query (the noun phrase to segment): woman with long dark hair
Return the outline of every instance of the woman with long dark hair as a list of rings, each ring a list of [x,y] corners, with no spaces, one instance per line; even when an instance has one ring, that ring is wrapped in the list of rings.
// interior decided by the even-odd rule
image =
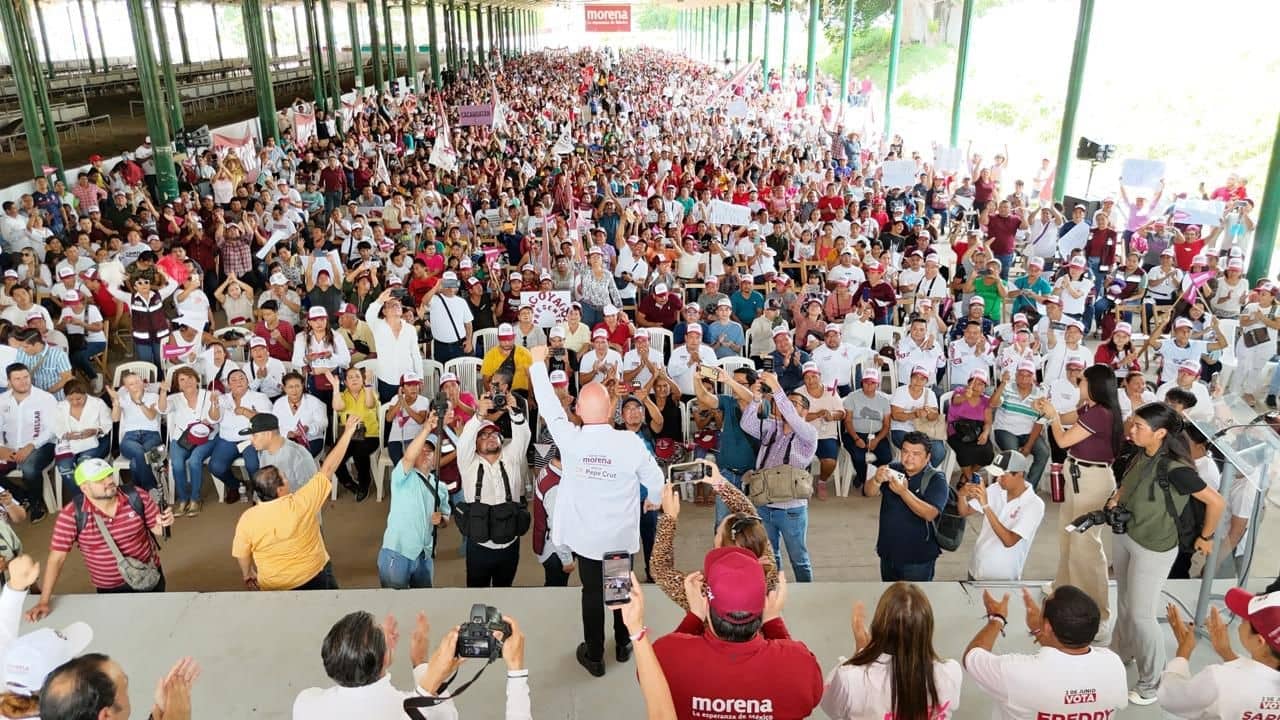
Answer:
[[[1207,486],[1197,473],[1189,449],[1182,415],[1165,403],[1156,402],[1137,408],[1128,433],[1137,451],[1122,473],[1118,490],[1107,506],[1122,505],[1132,513],[1126,533],[1114,535],[1112,562],[1117,583],[1117,613],[1111,648],[1124,660],[1136,659],[1138,681],[1128,697],[1132,705],[1154,704],[1165,659],[1164,637],[1157,620],[1164,582],[1176,558],[1180,542],[1179,522],[1192,498],[1204,503],[1204,519],[1194,543],[1194,549],[1208,557],[1225,503],[1217,491]]]
[[[1076,411],[1062,416],[1046,397],[1034,406],[1048,421],[1054,442],[1069,452],[1063,470],[1064,490],[1060,516],[1068,520],[1101,508],[1115,490],[1115,481],[1112,466],[1119,454],[1124,435],[1115,372],[1108,366],[1096,364],[1085,369],[1079,386],[1080,404]],[[1059,563],[1054,586],[1073,585],[1088,593],[1099,606],[1104,628],[1110,616],[1107,565],[1100,525],[1082,533],[1061,531]]]
[[[897,582],[888,587],[879,599],[869,632],[865,625],[863,605],[859,603],[854,607],[853,622],[856,650],[852,658],[839,666],[828,676],[821,703],[822,710],[833,720],[880,720],[888,716],[898,720],[946,720],[954,716],[959,704],[962,674],[958,661],[941,659],[933,646],[934,620],[928,597],[916,584]]]

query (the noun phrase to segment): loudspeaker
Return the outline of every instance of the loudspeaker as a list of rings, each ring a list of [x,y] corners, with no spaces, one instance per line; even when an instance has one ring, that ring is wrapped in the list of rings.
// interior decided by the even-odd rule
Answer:
[[[1086,219],[1091,223],[1095,213],[1101,208],[1101,202],[1096,200],[1088,200],[1068,195],[1063,198],[1063,214],[1069,222],[1072,218],[1072,214],[1075,207],[1079,205],[1085,207]]]
[[[1106,162],[1114,155],[1116,149],[1114,144],[1104,144],[1096,142],[1082,136],[1079,141],[1077,148],[1077,159],[1081,160],[1101,163]]]

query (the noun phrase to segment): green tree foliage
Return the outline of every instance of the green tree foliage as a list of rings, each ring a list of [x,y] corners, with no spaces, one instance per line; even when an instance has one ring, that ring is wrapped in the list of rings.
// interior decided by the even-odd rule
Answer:
[[[636,15],[636,23],[639,30],[644,31],[669,31],[677,29],[679,7],[675,7],[651,5],[646,5],[641,7]]]

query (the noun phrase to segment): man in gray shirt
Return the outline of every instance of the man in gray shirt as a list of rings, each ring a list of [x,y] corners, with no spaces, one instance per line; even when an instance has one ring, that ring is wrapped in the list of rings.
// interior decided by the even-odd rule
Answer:
[[[851,393],[843,399],[843,406],[846,411],[843,423],[842,443],[850,455],[855,471],[855,487],[862,489],[866,480],[868,454],[872,455],[878,466],[888,465],[893,459],[888,437],[890,428],[890,397],[879,390],[880,380],[879,370],[874,367],[861,376],[861,389]]]
[[[291,492],[296,492],[305,485],[319,470],[315,459],[305,447],[284,437],[279,431],[279,422],[275,415],[267,413],[258,413],[252,417],[248,428],[242,431],[240,435],[248,435],[254,448],[258,453],[259,467],[274,466],[286,481]]]

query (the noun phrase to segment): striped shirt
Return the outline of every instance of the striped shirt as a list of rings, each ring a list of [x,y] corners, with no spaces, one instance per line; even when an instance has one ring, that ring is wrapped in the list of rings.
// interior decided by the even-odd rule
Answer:
[[[1032,407],[1035,401],[1046,396],[1040,388],[1035,387],[1024,397],[1020,396],[1020,392],[1016,386],[1010,386],[1002,394],[1002,401],[994,416],[993,429],[1005,431],[1015,435],[1029,435],[1035,423],[1042,415]]]
[[[22,351],[18,352],[16,362],[21,363],[31,371],[33,384],[37,387],[46,391],[60,380],[63,374],[72,371],[67,352],[47,343],[42,351],[34,355],[30,355]],[[61,400],[64,394],[60,391],[54,394],[57,399]]]
[[[76,502],[68,503],[59,513],[55,522],[50,547],[51,552],[69,552],[73,546],[78,545],[84,558],[93,585],[100,589],[116,588],[125,584],[110,550],[93,518],[100,515],[123,556],[149,562],[157,555],[147,529],[157,524],[158,509],[148,492],[139,492],[145,515],[145,521],[136,514],[121,489],[118,494],[114,517],[107,515],[91,502],[83,499],[86,523],[76,538]]]

